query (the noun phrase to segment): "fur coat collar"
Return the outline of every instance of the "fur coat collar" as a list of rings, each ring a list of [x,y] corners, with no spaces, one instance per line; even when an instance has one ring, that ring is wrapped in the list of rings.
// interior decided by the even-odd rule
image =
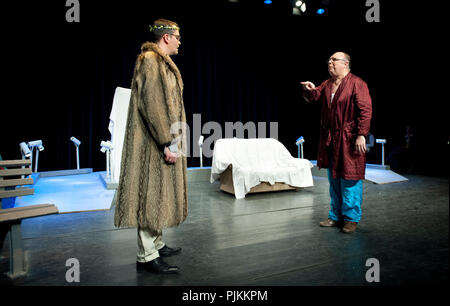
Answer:
[[[144,57],[147,52],[152,52],[152,51],[159,55],[164,62],[168,65],[170,69],[175,75],[177,79],[177,81],[181,89],[183,89],[183,83],[180,71],[176,65],[170,57],[162,51],[162,50],[156,43],[150,42],[146,42],[142,44],[141,49],[141,53],[139,57],[141,59]]]

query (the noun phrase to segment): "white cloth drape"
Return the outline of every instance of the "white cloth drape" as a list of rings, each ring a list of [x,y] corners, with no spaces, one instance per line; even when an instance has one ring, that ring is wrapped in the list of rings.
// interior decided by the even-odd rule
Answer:
[[[212,183],[219,178],[222,172],[225,171],[230,164],[232,165],[232,173],[235,196],[237,199],[244,198],[251,188],[263,182],[267,182],[272,185],[277,182],[281,183],[285,183],[294,187],[308,187],[313,186],[313,182],[311,170],[313,166],[309,160],[296,158],[292,157],[288,150],[278,140],[269,138],[259,139],[220,139],[215,142],[213,156],[210,181]]]

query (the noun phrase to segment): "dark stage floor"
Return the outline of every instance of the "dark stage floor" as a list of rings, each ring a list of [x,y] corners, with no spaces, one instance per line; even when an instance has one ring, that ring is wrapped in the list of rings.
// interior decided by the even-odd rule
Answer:
[[[243,200],[236,200],[233,196],[219,191],[218,183],[198,182],[189,184],[190,211],[187,220],[179,227],[164,231],[165,242],[170,246],[182,246],[182,254],[166,259],[170,263],[178,265],[182,268],[180,275],[157,275],[135,271],[137,240],[135,229],[115,229],[113,223],[114,210],[44,216],[23,221],[22,230],[28,270],[27,276],[12,283],[19,285],[123,285],[240,286],[244,285],[266,286],[292,286],[353,285],[360,286],[433,285],[448,284],[449,234],[449,179],[407,175],[409,182],[380,185],[364,183],[363,219],[353,235],[344,234],[335,228],[320,228],[317,223],[326,217],[329,208],[328,183],[325,177],[314,177],[315,186],[301,190],[249,195]],[[65,276],[68,269],[65,264],[68,258],[77,258],[80,264],[80,283],[67,283]],[[380,283],[367,283],[365,276],[368,269],[365,264],[368,258],[377,258],[380,264]],[[8,244],[6,239],[1,255],[0,263],[1,273],[8,270]],[[9,284],[9,280],[3,277],[0,283]]]

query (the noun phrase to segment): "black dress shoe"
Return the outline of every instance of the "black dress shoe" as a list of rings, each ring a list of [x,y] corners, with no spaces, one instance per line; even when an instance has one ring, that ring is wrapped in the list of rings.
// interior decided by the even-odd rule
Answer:
[[[166,245],[164,247],[158,250],[160,256],[165,257],[171,256],[176,254],[180,252],[181,250],[181,248],[179,247],[171,248]]]
[[[175,266],[170,266],[170,265],[163,261],[161,257],[159,257],[151,261],[142,263],[137,261],[136,266],[138,270],[145,270],[149,272],[161,274],[169,274],[178,273],[179,271],[179,267]]]

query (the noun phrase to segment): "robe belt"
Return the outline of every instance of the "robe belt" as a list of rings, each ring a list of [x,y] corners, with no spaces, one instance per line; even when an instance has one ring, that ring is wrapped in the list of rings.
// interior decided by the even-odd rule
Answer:
[[[333,129],[333,132],[337,132],[342,133],[342,131],[349,128],[351,130],[353,130],[355,126],[355,122],[345,122],[343,126],[339,127]],[[326,131],[327,135],[326,139],[327,139],[325,144],[326,144],[327,147],[329,147],[331,143],[331,129],[329,128],[325,128],[322,124],[322,129],[324,129]]]

